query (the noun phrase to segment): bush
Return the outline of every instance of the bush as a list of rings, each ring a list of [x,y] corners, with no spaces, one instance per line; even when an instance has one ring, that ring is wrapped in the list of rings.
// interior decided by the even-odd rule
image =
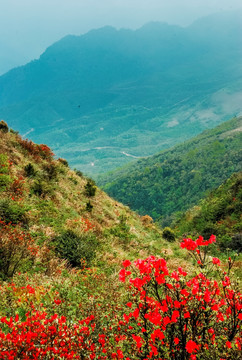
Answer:
[[[4,174],[0,174],[0,192],[3,191],[5,191],[8,186],[13,182],[12,178],[8,175]]]
[[[6,189],[13,181],[9,174],[9,166],[8,159],[7,155],[3,154],[0,154],[0,191],[5,191]]]
[[[125,349],[128,354],[132,353],[134,359],[175,359],[184,360],[193,359],[208,360],[212,358],[217,359],[240,359],[241,353],[242,296],[237,287],[229,278],[229,274],[233,262],[229,257],[227,273],[220,269],[220,259],[207,256],[207,250],[202,249],[215,241],[215,237],[211,236],[207,241],[200,237],[195,241],[188,239],[183,240],[181,247],[187,249],[197,262],[200,268],[196,275],[192,277],[180,267],[176,271],[170,272],[164,259],[151,256],[143,260],[139,259],[132,264],[127,260],[123,262],[123,268],[120,272],[120,281],[126,282],[130,292],[130,300],[127,304],[127,310],[123,316],[123,320],[120,324],[120,332],[125,338],[124,343],[127,347]],[[210,272],[217,272],[217,281],[207,277]]]
[[[96,190],[97,188],[94,181],[90,179],[88,179],[87,184],[85,186],[85,193],[88,197],[92,197],[95,196]]]
[[[89,200],[86,204],[86,211],[91,212],[93,208],[93,206]]]
[[[54,163],[50,162],[52,163],[44,164],[43,166],[43,170],[45,171],[47,179],[50,180],[55,180],[57,177],[57,172],[58,174],[57,168]]]
[[[83,267],[83,261],[90,265],[91,261],[95,258],[96,254],[96,250],[98,243],[98,241],[95,235],[91,233],[77,234],[71,230],[67,230],[60,235],[53,239],[54,244],[57,252],[61,258],[66,259],[74,267]]]
[[[6,222],[0,220],[0,276],[4,279],[8,277],[12,277],[23,265],[25,263],[33,258],[37,251],[37,247],[33,244],[35,243],[29,234],[19,229],[19,228],[6,223]]]
[[[31,188],[31,192],[35,195],[44,197],[48,195],[52,195],[53,194],[53,190],[48,184],[48,183],[40,178],[39,178],[35,180]]]
[[[0,219],[8,223],[18,224],[19,223],[27,224],[26,211],[26,209],[15,201],[7,199],[1,199],[0,202]]]
[[[27,177],[31,177],[35,176],[36,172],[33,165],[31,163],[27,164],[24,168],[25,174]]]
[[[163,230],[163,233],[162,234],[164,239],[165,239],[170,242],[176,241],[175,240],[175,234],[173,230],[169,227],[165,227]]]
[[[6,122],[2,120],[0,122],[0,131],[4,132],[2,133],[7,133],[8,131],[8,126]]]
[[[75,169],[74,170],[77,176],[82,177],[83,177],[83,173],[79,170]]]
[[[58,161],[62,164],[67,167],[69,166],[67,160],[62,158],[58,158]]]

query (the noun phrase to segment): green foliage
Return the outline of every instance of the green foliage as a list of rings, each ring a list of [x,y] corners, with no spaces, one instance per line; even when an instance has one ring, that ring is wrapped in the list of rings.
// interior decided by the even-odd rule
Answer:
[[[242,240],[241,236],[242,228],[241,224],[242,202],[242,172],[233,175],[217,189],[212,192],[204,199],[200,201],[199,206],[193,208],[183,214],[180,214],[177,220],[173,224],[179,234],[192,234],[196,235],[201,234],[206,240],[212,234],[217,235],[217,242],[222,250],[230,249],[241,252],[242,250]]]
[[[83,173],[79,170],[75,169],[74,170],[77,176],[78,175],[79,177],[83,177]]]
[[[17,135],[19,134],[19,132],[15,130],[10,128],[10,133]]]
[[[48,195],[53,195],[53,188],[49,185],[47,181],[46,181],[41,178],[37,178],[33,183],[31,187],[31,193],[35,195],[44,197]]]
[[[5,191],[7,187],[11,184],[13,180],[12,179],[9,175],[4,174],[0,174],[0,192],[3,191]]]
[[[93,206],[89,200],[86,204],[86,211],[91,212],[93,208]]]
[[[130,241],[134,236],[134,235],[130,233],[130,227],[127,223],[127,217],[124,215],[120,215],[119,218],[119,224],[110,229],[110,233],[118,238],[120,243],[123,243],[124,246],[128,245]]]
[[[58,161],[62,164],[67,167],[69,166],[68,163],[68,161],[67,160],[62,158],[58,158]]]
[[[15,201],[3,198],[4,199],[0,199],[0,219],[8,223],[18,224],[19,223],[27,224],[26,209],[25,207],[16,202]]]
[[[28,163],[24,168],[25,174],[27,177],[31,177],[35,176],[36,172],[34,166],[30,163]]]
[[[56,166],[53,162],[48,163],[43,165],[43,169],[45,173],[45,177],[46,177],[48,181],[55,180],[57,179],[58,170]]]
[[[88,179],[86,184],[85,187],[85,194],[89,197],[91,197],[95,196],[96,190],[97,188],[94,181],[90,179]]]
[[[91,262],[95,259],[98,242],[96,236],[92,233],[87,232],[87,233],[78,234],[70,230],[68,230],[63,232],[58,236],[54,238],[53,242],[55,246],[57,252],[61,258],[66,259],[74,267],[82,267],[85,262],[89,266]]]
[[[0,131],[4,133],[7,133],[8,131],[8,126],[6,122],[2,120],[0,122]]]
[[[163,238],[170,242],[176,241],[175,240],[175,234],[173,230],[169,227],[165,227],[163,230],[162,234]]]
[[[102,177],[99,182],[107,193],[111,196],[125,204],[129,205],[132,209],[137,210],[141,215],[148,214],[155,219],[164,218],[166,225],[170,225],[167,221],[172,214],[180,211],[184,211],[194,205],[211,190],[217,187],[233,173],[240,170],[241,166],[241,144],[242,138],[240,129],[242,125],[242,116],[226,122],[212,130],[208,130],[191,140],[187,141],[182,144],[153,156],[146,159],[140,160],[128,166]],[[220,211],[224,211],[222,202],[220,205]]]
[[[13,182],[13,180],[9,174],[9,168],[8,159],[7,155],[3,154],[0,154],[0,192],[5,191],[9,185]]]

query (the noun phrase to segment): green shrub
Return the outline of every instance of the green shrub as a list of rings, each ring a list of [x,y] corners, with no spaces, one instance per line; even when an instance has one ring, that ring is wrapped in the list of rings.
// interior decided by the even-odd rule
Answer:
[[[4,132],[2,133],[7,133],[8,131],[8,126],[6,122],[2,120],[0,122],[0,131]]]
[[[0,192],[3,191],[5,191],[8,186],[13,182],[12,178],[8,175],[4,174],[0,174]]]
[[[96,249],[98,245],[98,241],[95,235],[91,233],[77,234],[71,230],[67,230],[53,240],[54,246],[55,244],[56,251],[61,258],[66,259],[74,267],[83,267],[83,260],[89,265],[96,255]]]
[[[19,132],[14,130],[15,129],[10,128],[9,132],[10,130],[10,133],[17,135],[19,134]]]
[[[35,176],[36,172],[33,165],[31,163],[27,164],[24,168],[25,174],[27,177],[31,177]]]
[[[58,158],[58,161],[62,164],[67,167],[69,167],[67,160],[62,158]]]
[[[93,208],[93,206],[89,200],[86,204],[86,211],[91,212]]]
[[[53,190],[48,184],[48,183],[40,178],[39,178],[35,180],[31,188],[31,192],[35,195],[44,197],[48,195],[52,195],[53,194]]]
[[[8,158],[6,154],[0,154],[0,174],[7,174],[9,173],[9,169]]]
[[[220,236],[218,239],[218,243],[221,250],[224,251],[228,249],[233,250],[237,252],[242,252],[242,235],[240,234],[236,234],[232,236],[226,235]]]
[[[0,192],[3,191],[7,190],[6,189],[13,181],[9,174],[9,168],[8,159],[7,155],[3,154],[0,154]]]
[[[88,179],[87,184],[85,186],[85,193],[88,197],[92,197],[95,196],[96,190],[97,188],[94,181],[90,179]]]
[[[57,177],[57,168],[54,163],[47,163],[49,164],[44,164],[43,167],[43,171],[44,169],[47,180],[55,180]]]
[[[82,177],[83,177],[83,173],[79,170],[75,169],[74,170],[77,176]]]
[[[163,233],[162,234],[164,239],[165,239],[170,242],[176,241],[175,240],[175,234],[173,230],[169,227],[165,227],[163,230]]]
[[[131,232],[130,234],[130,227],[127,223],[127,217],[124,215],[120,215],[119,218],[119,224],[110,229],[110,233],[115,236],[119,238],[119,239],[123,245],[127,245],[134,236]]]
[[[8,223],[18,224],[19,223],[27,224],[26,211],[26,209],[19,204],[12,200],[6,199],[1,199],[0,202],[0,219]]]

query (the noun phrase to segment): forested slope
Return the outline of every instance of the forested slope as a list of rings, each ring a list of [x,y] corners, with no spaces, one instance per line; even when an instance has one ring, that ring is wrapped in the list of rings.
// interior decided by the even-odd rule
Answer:
[[[183,211],[196,204],[208,191],[216,188],[233,173],[241,170],[241,166],[242,116],[228,121],[218,126],[212,130],[207,130],[198,136],[171,149],[162,152],[147,159],[140,160],[127,167],[124,167],[101,178],[99,182],[107,193],[142,214],[148,214],[157,219],[160,217],[167,218],[172,214],[179,211]]]
[[[242,224],[241,220],[242,208],[242,173],[240,172],[233,175],[216,189],[209,194],[206,198],[200,201],[198,205],[190,209],[176,220],[173,225],[180,236],[188,235],[195,236],[199,234],[207,238],[213,233],[216,237],[222,251],[227,249],[227,248],[242,252]]]

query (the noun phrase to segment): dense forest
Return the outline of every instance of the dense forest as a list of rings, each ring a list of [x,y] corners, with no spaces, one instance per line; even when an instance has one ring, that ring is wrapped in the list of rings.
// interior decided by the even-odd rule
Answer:
[[[177,230],[179,235],[183,236],[188,234],[194,236],[198,236],[199,234],[206,238],[212,234],[216,235],[217,241],[219,243],[220,249],[224,251],[229,248],[242,253],[242,225],[241,221],[242,207],[242,172],[238,173],[234,174],[218,188],[210,193],[206,198],[200,201],[198,205],[189,210],[175,221],[173,225]]]
[[[142,215],[147,214],[151,216],[156,220],[161,219],[164,224],[169,224],[174,217],[174,213],[185,210],[194,205],[211,190],[217,187],[233,173],[241,170],[241,145],[242,137],[241,133],[242,117],[238,117],[224,123],[211,130],[207,130],[196,137],[172,148],[146,159],[140,160],[100,178],[99,183],[107,193],[123,203],[128,205],[134,210],[138,211]]]

